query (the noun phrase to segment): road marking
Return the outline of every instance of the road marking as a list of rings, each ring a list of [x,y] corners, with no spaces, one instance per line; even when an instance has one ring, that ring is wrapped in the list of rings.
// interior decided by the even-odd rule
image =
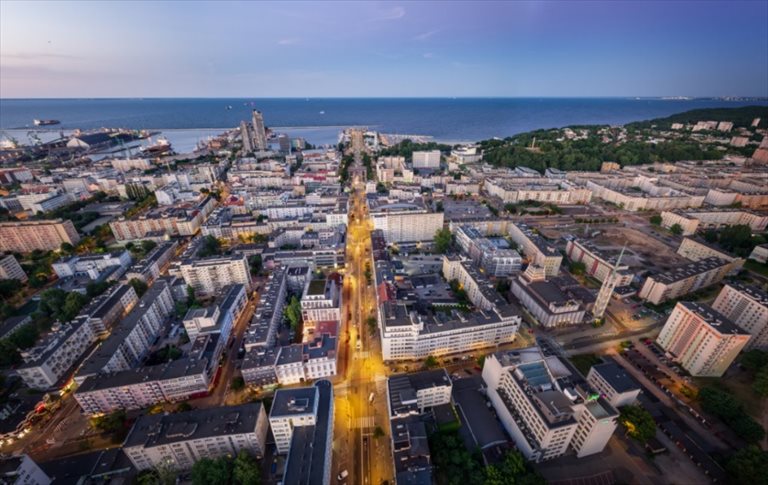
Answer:
[[[375,423],[375,418],[372,416],[367,416],[365,417],[361,417],[357,418],[357,426],[355,427],[362,428],[367,428],[374,427]]]
[[[370,351],[358,351],[353,355],[353,359],[362,359],[370,357]]]

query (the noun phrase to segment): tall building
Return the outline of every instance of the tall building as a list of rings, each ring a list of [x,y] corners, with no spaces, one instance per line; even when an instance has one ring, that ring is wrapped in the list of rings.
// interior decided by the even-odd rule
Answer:
[[[170,466],[173,470],[183,471],[190,470],[194,463],[204,458],[217,458],[225,456],[235,456],[242,450],[253,456],[260,457],[264,455],[268,425],[266,414],[261,403],[249,403],[235,406],[200,409],[180,413],[147,415],[139,417],[123,443],[123,450],[137,470],[145,470],[160,466]]]
[[[374,228],[382,231],[387,244],[398,243],[412,243],[432,241],[437,231],[443,227],[444,219],[444,212],[430,212],[421,199],[413,202],[400,202],[390,203],[386,201],[369,201],[371,217],[373,221]]]
[[[241,121],[240,126],[240,131],[243,148],[244,153],[248,154],[253,152],[253,139],[251,130],[247,121]]]
[[[26,282],[28,278],[26,274],[13,255],[9,254],[4,257],[0,256],[0,280],[10,280],[12,279],[17,280],[22,283]]]
[[[37,249],[45,251],[59,249],[62,243],[67,243],[75,245],[79,242],[80,238],[72,222],[68,220],[57,219],[51,220],[0,222],[0,251],[26,253]]]
[[[290,137],[286,134],[281,134],[278,136],[278,140],[280,151],[285,154],[291,154],[291,141]]]
[[[555,355],[545,355],[537,346],[500,352],[486,356],[481,377],[487,386],[487,394],[502,424],[524,456],[534,462],[546,461],[564,455],[570,446],[579,458],[601,452],[612,435],[617,425],[618,412],[607,400],[591,389],[575,369]]]
[[[768,293],[755,286],[746,285],[738,282],[728,282],[724,286],[711,307],[724,315],[739,327],[749,333],[752,337],[745,348],[752,349],[768,350]]]
[[[184,260],[179,267],[182,276],[187,284],[193,287],[196,292],[205,295],[213,295],[218,293],[226,286],[232,284],[240,284],[244,286],[247,292],[251,292],[252,284],[249,265],[245,255],[222,256],[200,259],[194,259]]]
[[[25,485],[47,485],[52,483],[52,479],[44,472],[34,460],[24,453],[23,455],[14,456],[5,456],[0,459],[0,483],[4,484]]]
[[[741,329],[725,316],[707,305],[691,302],[678,302],[657,338],[657,343],[665,350],[671,354],[676,361],[692,375],[699,376],[719,377],[725,372],[750,339],[750,334]]]
[[[282,481],[282,485],[303,485],[307,484],[330,485],[331,481],[331,467],[333,436],[334,426],[333,421],[334,411],[333,388],[330,382],[326,380],[319,380],[312,386],[317,392],[317,403],[313,424],[299,424],[293,428],[285,467],[286,471]]]
[[[437,169],[440,167],[441,153],[439,150],[434,150],[430,151],[414,151],[412,155],[413,159],[413,169]]]
[[[316,327],[322,322],[334,322],[337,326],[341,321],[341,310],[342,306],[340,289],[335,280],[330,278],[314,279],[307,281],[300,302],[302,311],[303,331],[305,340],[310,339],[314,336]]]
[[[262,113],[257,110],[253,110],[252,115],[253,141],[253,149],[257,151],[266,150],[268,146],[265,127]]]

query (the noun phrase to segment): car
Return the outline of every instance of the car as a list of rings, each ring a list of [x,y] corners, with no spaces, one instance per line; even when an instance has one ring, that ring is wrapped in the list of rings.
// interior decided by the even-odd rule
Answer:
[[[341,481],[347,478],[349,474],[348,471],[349,470],[344,469],[338,474],[337,479],[339,481]]]

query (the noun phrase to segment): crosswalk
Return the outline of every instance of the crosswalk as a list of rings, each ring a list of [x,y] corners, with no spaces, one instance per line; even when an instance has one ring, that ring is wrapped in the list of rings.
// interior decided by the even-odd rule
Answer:
[[[361,417],[357,418],[356,427],[361,428],[371,428],[375,426],[375,420],[373,416],[367,416],[365,417]]]
[[[370,357],[371,353],[370,351],[358,351],[353,355],[353,359],[365,359]]]

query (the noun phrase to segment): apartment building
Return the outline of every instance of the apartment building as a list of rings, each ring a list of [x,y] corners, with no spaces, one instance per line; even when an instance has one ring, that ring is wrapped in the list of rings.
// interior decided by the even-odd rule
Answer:
[[[310,387],[279,389],[275,392],[269,416],[269,422],[275,442],[278,454],[285,454],[289,452],[293,435],[296,429],[307,426],[317,426],[321,398],[320,393],[320,386],[314,385]]]
[[[165,364],[128,369],[114,372],[105,372],[86,377],[79,385],[74,396],[84,413],[89,415],[107,413],[120,409],[128,410],[145,408],[161,402],[174,402],[188,399],[192,397],[204,395],[208,392],[210,383],[209,361],[185,357]]]
[[[201,229],[201,234],[205,236],[210,235],[220,239],[236,240],[241,236],[251,236],[255,234],[267,234],[271,232],[270,226],[260,221],[251,214],[235,214],[231,207],[220,207],[213,211],[210,217],[206,220]]]
[[[741,329],[749,333],[751,337],[745,348],[750,349],[768,350],[768,293],[755,286],[748,285],[738,282],[728,282],[724,286],[712,305],[713,309],[721,313]]]
[[[337,338],[326,334],[316,337],[311,341],[280,347],[274,364],[277,381],[282,385],[295,384],[336,375],[337,371]]]
[[[154,168],[152,161],[148,159],[111,159],[110,162],[111,166],[117,170],[121,171],[142,170],[142,171],[147,170]]]
[[[5,456],[0,459],[0,483],[18,485],[48,485],[52,482],[52,478],[47,475],[33,459],[26,454],[14,456]]]
[[[29,388],[40,390],[46,390],[55,386],[84,354],[89,347],[95,342],[96,338],[90,327],[83,318],[78,318],[69,323],[54,327],[51,332],[35,346],[22,352],[23,364],[16,371]]]
[[[250,268],[246,255],[240,255],[220,256],[201,259],[190,259],[182,261],[179,267],[181,275],[187,284],[195,289],[200,295],[214,295],[221,291],[224,286],[235,284],[243,285],[246,291],[250,292],[253,285],[250,272]]]
[[[732,263],[732,267],[731,271],[736,272],[743,266],[744,260],[729,253],[713,245],[711,245],[702,240],[688,237],[684,237],[676,253],[692,261],[699,261],[707,258],[716,257]]]
[[[616,428],[618,413],[610,403],[592,390],[575,369],[555,355],[545,355],[537,346],[500,352],[486,356],[482,373],[483,380],[487,386],[487,394],[502,424],[526,459],[536,462],[546,461],[564,455],[570,446],[579,458],[602,451]]]
[[[286,471],[282,481],[283,485],[300,485],[309,484],[328,485],[332,484],[331,473],[332,450],[334,426],[333,421],[334,411],[333,388],[330,382],[326,380],[322,380],[315,383],[313,387],[317,389],[317,408],[314,425],[300,425],[294,428],[290,442],[288,455],[286,459],[285,467]]]
[[[147,354],[151,346],[159,335],[168,317],[174,310],[174,303],[168,283],[163,280],[158,280],[148,290],[125,318],[117,324],[105,341],[86,360],[76,374],[75,380],[79,385],[89,376],[104,372],[114,372],[130,369],[138,365]]]
[[[412,165],[414,169],[440,169],[441,152],[438,150],[433,150],[431,151],[413,151],[412,158],[413,162]]]
[[[255,313],[244,336],[244,346],[247,352],[255,349],[272,348],[276,345],[278,329],[283,318],[283,310],[286,304],[287,286],[287,271],[283,268],[277,268],[271,275],[261,292]]]
[[[421,199],[410,202],[387,202],[376,200],[369,203],[370,215],[375,230],[381,230],[387,243],[412,243],[432,241],[437,231],[443,228],[444,216],[443,212],[429,212]]]
[[[465,225],[457,226],[452,223],[450,227],[461,250],[470,257],[474,263],[481,267],[488,276],[499,277],[506,277],[519,272],[522,264],[522,258],[518,252],[507,247],[500,247],[488,238],[483,237],[479,230],[471,226]]]
[[[530,263],[536,264],[544,268],[546,277],[557,276],[562,260],[562,256],[555,246],[534,232],[533,229],[522,223],[516,223],[507,225],[508,230],[508,234],[516,244],[520,247]]]
[[[131,266],[125,274],[125,278],[130,281],[133,277],[151,285],[160,276],[164,268],[176,254],[179,244],[175,241],[167,241],[159,244],[148,253],[142,260]]]
[[[451,403],[452,381],[444,369],[407,374],[399,374],[390,376],[387,381],[387,406],[390,423],[392,457],[395,469],[396,483],[432,483],[432,470],[426,428],[421,416],[426,411],[438,406]]]
[[[614,361],[610,361],[598,364],[592,366],[587,376],[587,381],[591,387],[601,394],[614,408],[618,408],[629,405],[633,405],[637,401],[640,391],[640,387],[624,369]]]
[[[156,233],[172,236],[193,236],[199,231],[204,220],[213,210],[216,203],[212,197],[207,197],[197,203],[188,202],[156,209],[137,217],[129,219],[122,217],[109,223],[113,234],[117,241],[121,243],[144,238],[149,234]]]
[[[28,281],[28,277],[16,259],[11,253],[3,257],[0,255],[0,280],[17,280],[21,283]]]
[[[80,238],[72,222],[68,220],[57,219],[55,220],[48,220],[0,222],[0,251],[8,252],[27,253],[37,249],[45,251],[58,250],[63,242],[75,245],[79,242]]]
[[[645,281],[638,295],[642,299],[657,305],[665,301],[678,298],[719,282],[733,269],[733,263],[716,257],[711,257],[677,266],[667,271],[649,276]]]
[[[82,309],[78,317],[84,317],[87,325],[89,325],[94,335],[100,338],[107,335],[112,326],[131,311],[139,299],[133,287],[129,285],[119,284],[111,288],[91,301],[86,307]]]
[[[585,272],[599,281],[603,282],[610,276],[615,268],[617,271],[617,287],[628,286],[632,281],[633,275],[629,270],[629,266],[625,264],[621,264],[616,268],[617,261],[616,256],[600,249],[588,241],[576,239],[572,239],[567,242],[566,251],[568,257],[571,261],[584,263],[585,267]]]
[[[498,197],[505,203],[516,203],[530,201],[565,205],[589,203],[592,197],[592,191],[584,188],[575,187],[564,180],[537,178],[528,180],[522,179],[486,179],[482,187],[489,195]]]
[[[335,322],[337,326],[341,321],[341,311],[342,305],[340,287],[335,279],[329,278],[307,280],[300,302],[302,313],[304,341],[314,338],[316,325],[321,322]]]
[[[737,225],[747,225],[755,232],[764,231],[768,225],[768,217],[751,211],[741,210],[714,210],[706,211],[701,210],[697,211],[665,211],[661,213],[662,221],[662,227],[669,228],[676,224],[680,225],[683,230],[682,235],[693,235],[698,229],[713,228],[719,228],[724,226]]]
[[[247,306],[248,299],[244,284],[234,284],[223,287],[215,303],[205,308],[195,308],[188,310],[183,320],[183,324],[190,340],[195,340],[198,335],[208,333],[219,333],[224,344],[228,339],[233,326]]]
[[[751,338],[750,334],[736,325],[721,313],[706,305],[693,302],[678,302],[661,331],[656,341],[666,351],[671,354],[676,361],[693,376],[721,377]]]
[[[183,471],[190,470],[194,463],[204,458],[218,458],[224,456],[236,456],[241,450],[260,459],[265,452],[268,423],[265,411],[261,403],[250,403],[240,405],[194,410],[182,413],[145,415],[139,417],[123,443],[123,450],[138,471],[163,466],[169,466],[173,469]]]

